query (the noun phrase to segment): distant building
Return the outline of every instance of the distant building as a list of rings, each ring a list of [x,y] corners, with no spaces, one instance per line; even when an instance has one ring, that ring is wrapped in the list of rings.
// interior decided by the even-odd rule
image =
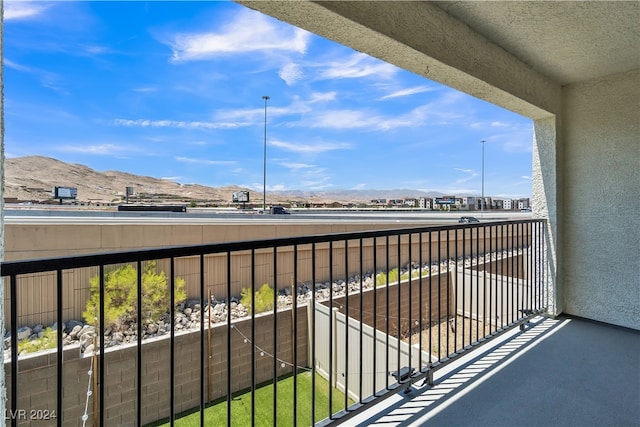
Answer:
[[[433,208],[433,199],[431,198],[420,197],[418,200],[418,204],[420,208],[432,210]]]
[[[471,197],[463,197],[462,200],[460,207],[461,210],[467,210],[471,211],[476,210],[476,200],[477,198],[473,196],[469,196]]]

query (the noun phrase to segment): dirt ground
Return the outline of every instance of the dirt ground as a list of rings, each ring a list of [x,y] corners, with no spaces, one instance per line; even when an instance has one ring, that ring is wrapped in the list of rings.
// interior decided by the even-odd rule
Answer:
[[[484,322],[459,316],[455,320],[455,327],[453,320],[440,322],[424,329],[421,334],[419,331],[414,331],[411,337],[411,344],[418,344],[422,335],[422,348],[426,351],[430,349],[432,355],[439,359],[443,358],[461,348],[478,340],[478,336],[482,337],[491,333],[495,328]],[[408,337],[403,340],[409,342]]]

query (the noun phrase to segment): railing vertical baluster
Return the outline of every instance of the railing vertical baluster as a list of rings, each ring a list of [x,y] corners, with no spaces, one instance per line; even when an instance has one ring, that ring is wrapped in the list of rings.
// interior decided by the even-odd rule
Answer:
[[[491,276],[491,279],[489,283],[489,334],[492,334],[496,331],[498,323],[496,320],[498,316],[498,289],[496,289],[498,273],[498,257],[496,256],[494,272]],[[489,253],[493,256],[496,252],[497,244],[494,244],[493,232],[496,228],[492,225],[489,229]]]
[[[200,375],[200,427],[204,427],[205,403],[204,397],[205,385],[205,350],[204,327],[204,309],[205,281],[204,274],[205,276],[204,255],[200,254],[199,259],[200,281],[199,285],[200,299]],[[137,425],[141,425],[140,420]]]
[[[454,283],[456,287],[454,293],[454,300],[453,323],[454,345],[454,353],[458,351],[457,333],[458,301],[458,264],[459,260],[458,245],[458,229],[456,228],[454,232],[455,249],[454,258],[455,256],[454,273]]]
[[[466,249],[466,227],[462,229],[462,258],[463,262],[462,283],[462,301],[461,338],[462,341],[461,346],[462,349],[466,348],[466,337],[465,332],[466,318],[466,314],[465,310],[466,306]]]
[[[363,379],[364,375],[363,368],[363,362],[364,358],[363,349],[363,314],[364,316],[363,297],[364,274],[363,267],[363,240],[362,237],[359,241],[359,273],[360,278],[359,295],[360,318],[359,331],[359,352],[360,356],[359,361],[359,403],[362,403],[363,399],[362,388],[363,390]]]
[[[273,326],[274,324],[273,335],[273,426],[277,426],[277,406],[278,364],[278,350],[277,346],[278,324],[278,309],[277,304],[278,300],[277,269],[277,247],[273,247],[273,279],[274,283],[273,287],[274,291]]]
[[[11,415],[18,413],[17,412],[18,380],[17,382],[18,372],[18,327],[17,312],[18,308],[17,301],[17,275],[10,275],[10,296],[11,338]],[[12,427],[17,426],[17,416],[11,416],[11,423]]]
[[[99,363],[99,426],[105,426],[104,395],[105,388],[104,385],[105,374],[104,370],[105,362],[104,358],[105,353],[104,349],[105,313],[105,292],[104,287],[105,283],[104,272],[104,264],[100,264],[99,271],[99,296],[100,300],[99,317],[99,323],[100,339],[99,352],[100,356]]]
[[[298,364],[297,360],[298,354],[298,344],[297,321],[298,316],[297,309],[297,294],[298,272],[298,246],[294,244],[293,251],[293,281],[291,293],[292,297],[292,303],[293,317],[292,315],[293,343],[293,423],[294,427],[297,426],[298,387],[298,368],[297,370]]]
[[[398,234],[397,239],[397,280],[396,284],[397,288],[397,348],[397,354],[396,358],[397,362],[397,368],[396,372],[400,373],[401,361],[401,354],[400,350],[401,336],[401,328],[402,324],[401,311],[401,306],[402,302],[401,297],[401,287],[400,283],[401,279],[401,269],[402,265],[401,250],[401,234]]]
[[[524,313],[520,311],[522,309],[521,292],[520,290],[521,286],[521,267],[520,269],[521,261],[520,252],[521,244],[521,229],[520,224],[516,224],[515,238],[516,242],[516,247],[515,266],[516,270],[515,274],[516,282],[516,306],[518,309],[518,319],[524,317]]]
[[[409,259],[408,270],[409,276],[407,284],[408,284],[408,345],[408,364],[410,371],[412,367],[412,342],[413,328],[412,305],[412,266],[413,262],[412,253],[412,235],[413,234],[409,233],[408,238],[408,261]]]
[[[418,362],[421,369],[423,366],[423,360],[422,356],[423,350],[423,286],[423,279],[423,234],[421,231],[418,236],[419,254],[418,253],[419,271],[419,315],[418,323],[419,339],[419,360]]]
[[[432,247],[432,233],[431,229],[428,233],[429,238],[428,239],[429,246],[428,253],[428,257],[430,269],[429,274],[429,314],[429,338],[428,342],[429,350],[429,364],[431,364],[433,352],[432,348],[433,322],[433,294],[432,290],[433,280],[433,270]]]
[[[345,339],[344,364],[345,372],[344,376],[345,380],[344,409],[347,410],[348,406],[349,380],[348,350],[349,346],[349,320],[350,316],[349,309],[349,273],[348,240],[345,239],[344,244],[344,261],[345,265],[344,269],[345,293]]]
[[[232,392],[231,379],[232,357],[231,329],[232,325],[231,320],[230,304],[231,292],[231,251],[226,251],[226,270],[227,275],[226,286],[227,322],[227,337],[226,335],[227,343],[227,352],[226,356],[227,360],[227,404],[227,426],[231,426],[232,418],[232,410],[231,406],[232,402]],[[253,305],[251,310],[255,310],[255,300]]]
[[[63,394],[63,339],[62,335],[63,307],[63,281],[62,270],[58,269],[56,272],[57,278],[56,282],[57,288],[57,358],[57,379],[56,422],[58,426],[61,426],[64,417],[62,404]]]
[[[450,230],[446,230],[446,247],[447,277],[446,298],[446,321],[445,325],[446,335],[446,347],[445,356],[447,359],[450,353],[449,347],[450,339],[450,330],[449,323],[451,315],[450,308],[450,288],[449,284],[451,279],[450,262]]]
[[[476,335],[475,342],[479,341],[480,335],[479,329],[480,321],[480,253],[481,255],[480,246],[480,226],[478,225],[475,227],[476,231],[476,263],[477,267],[476,272],[477,273],[476,278]],[[484,253],[482,267],[484,276],[484,270],[485,266],[484,261]]]
[[[515,241],[515,237],[514,224],[511,224],[511,256],[510,260],[511,266],[511,309],[511,323],[515,322],[517,315],[517,309],[516,296],[517,286],[515,266],[515,260],[514,253],[516,244]]]
[[[136,265],[137,285],[136,289],[137,325],[137,367],[136,365],[137,402],[136,409],[137,421],[136,425],[142,425],[142,265],[141,261],[137,261]]]
[[[500,231],[500,241],[500,282],[499,286],[500,292],[500,329],[504,328],[505,313],[504,310],[506,291],[504,284],[504,280],[506,273],[506,264],[508,260],[505,256],[505,231],[504,224],[501,224],[499,229]]]
[[[547,285],[548,287],[547,276],[547,269],[545,261],[547,239],[546,241],[546,230],[545,223],[540,223],[540,234],[539,238],[540,242],[539,258],[540,258],[539,264],[541,268],[540,280],[540,285],[539,308],[548,308],[547,300],[548,296],[548,292]]]
[[[441,336],[442,310],[442,298],[441,294],[442,282],[442,275],[443,271],[442,266],[442,257],[441,253],[442,239],[442,231],[438,230],[438,248],[437,252],[439,277],[438,284],[437,294],[438,302],[437,301],[438,309],[438,338],[437,342],[438,348],[438,361],[442,361],[441,349],[442,345],[441,340]]]
[[[472,269],[469,275],[469,345],[473,344],[473,320],[475,315],[476,320],[478,319],[477,312],[474,316],[473,303],[473,289],[474,285],[473,274],[473,261],[474,256],[473,243],[473,232],[474,228],[469,228],[469,247],[471,250],[471,255],[470,257]],[[478,273],[480,266],[480,260],[478,257],[478,253],[477,242],[476,245],[475,255],[476,269],[476,279],[475,281],[477,286],[478,280]]]
[[[531,310],[535,310],[533,298],[533,259],[534,237],[534,223],[527,223],[528,234],[527,243],[527,266],[526,270],[527,276],[527,301],[528,299],[527,307],[531,309]]]
[[[256,303],[255,299],[256,285],[255,258],[255,249],[251,249],[251,254],[251,309],[251,332],[251,377],[251,426],[255,426],[255,407],[256,377],[256,348],[255,341],[256,343],[255,325]]]
[[[511,248],[511,234],[509,224],[506,227],[506,258],[505,262],[506,266],[506,272],[505,279],[506,283],[505,288],[506,293],[505,304],[505,324],[508,325],[512,322],[510,318],[512,310],[511,305],[511,281],[510,277],[511,273],[511,257],[512,253]]]
[[[12,415],[17,413],[18,378],[18,344],[17,307],[17,276],[14,274],[10,276],[10,308],[11,330],[11,403],[10,410]],[[11,416],[11,426],[13,427],[17,426],[17,416]]]
[[[377,329],[377,279],[377,238],[373,237],[373,255],[372,259],[373,265],[373,311],[372,317],[374,334],[373,333],[372,348],[372,364],[373,368],[372,389],[374,396],[377,394],[376,380],[377,376],[377,336],[375,332]]]
[[[329,297],[329,418],[332,419],[333,411],[333,374],[334,368],[333,364],[334,356],[333,358],[334,350],[334,323],[333,300],[333,285],[334,281],[333,264],[333,241],[330,241],[328,249],[329,275],[329,284],[330,288]],[[314,259],[312,256],[312,262]]]
[[[170,335],[170,419],[172,427],[175,423],[175,348],[175,270],[175,258],[171,256],[170,261],[170,320],[171,324]]]
[[[316,403],[315,392],[316,394],[316,313],[315,307],[316,305],[316,293],[315,289],[316,279],[316,244],[312,242],[312,267],[311,271],[312,279],[312,296],[311,300],[312,316],[311,339],[313,351],[312,354],[312,378],[311,382],[312,386],[311,419],[311,425],[315,425]],[[333,386],[329,383],[329,389]]]
[[[385,307],[386,311],[385,316],[386,328],[385,341],[386,339],[385,352],[386,356],[385,363],[388,373],[390,365],[389,358],[390,358],[389,351],[389,344],[390,328],[389,319],[390,315],[389,306],[390,299],[389,288],[390,260],[389,247],[389,238],[388,234],[385,238],[386,269],[385,282],[386,294]],[[386,388],[389,389],[389,375],[386,375]]]
[[[487,304],[487,277],[488,271],[487,269],[491,262],[490,255],[487,250],[486,231],[487,230],[486,225],[482,224],[482,241],[483,263],[483,270],[482,293],[482,335],[478,335],[477,340],[484,339],[486,336]],[[489,255],[489,260],[486,259]]]

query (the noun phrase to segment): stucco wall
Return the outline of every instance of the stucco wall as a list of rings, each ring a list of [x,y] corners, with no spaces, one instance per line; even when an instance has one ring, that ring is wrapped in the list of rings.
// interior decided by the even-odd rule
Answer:
[[[637,194],[640,184],[640,69],[604,78],[567,86],[565,90],[564,116],[565,120],[563,156],[566,160],[559,170],[562,176],[561,224],[565,238],[560,241],[563,264],[561,273],[564,298],[564,312],[618,325],[640,329],[640,231],[638,217],[640,213],[640,199]]]

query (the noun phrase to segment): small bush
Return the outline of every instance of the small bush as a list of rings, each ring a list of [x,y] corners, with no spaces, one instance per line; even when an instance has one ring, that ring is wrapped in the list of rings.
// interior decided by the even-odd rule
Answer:
[[[43,336],[37,339],[32,340],[28,339],[22,340],[18,342],[18,353],[31,353],[43,350],[56,348],[57,344],[57,331],[54,331],[51,327],[47,327],[43,332]]]
[[[258,313],[273,309],[274,305],[274,290],[265,282],[260,289],[255,292],[255,313]],[[251,288],[243,288],[241,292],[241,300],[240,302],[251,314],[252,308]]]
[[[387,281],[387,275],[388,277],[388,283],[391,284],[395,283],[398,281],[398,277],[399,273],[397,268],[393,269],[387,273],[381,273],[377,276],[376,281],[376,285],[377,287],[386,285]]]
[[[105,314],[105,327],[111,327],[118,323],[124,323],[136,320],[137,314],[137,272],[132,265],[126,265],[106,273],[104,278]],[[167,312],[170,304],[170,295],[167,277],[163,271],[156,273],[156,261],[145,264],[142,274],[142,317],[156,321]],[[83,315],[86,322],[92,324],[99,322],[100,292],[100,283],[99,276],[95,276],[90,279],[90,288],[91,296],[86,305],[86,309]],[[186,299],[185,280],[181,278],[175,278],[175,305],[179,304]]]

